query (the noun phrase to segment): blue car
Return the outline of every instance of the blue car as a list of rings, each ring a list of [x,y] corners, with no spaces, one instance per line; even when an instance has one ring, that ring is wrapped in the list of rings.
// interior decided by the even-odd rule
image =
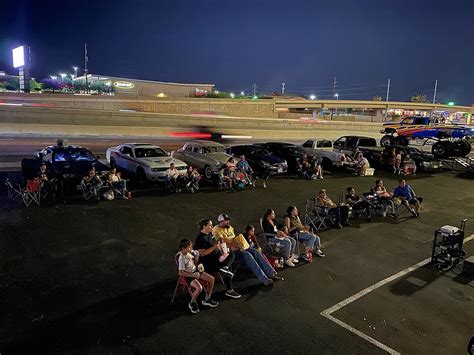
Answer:
[[[288,165],[286,161],[271,154],[268,150],[257,144],[249,144],[247,145],[238,145],[232,146],[226,149],[227,153],[237,157],[244,155],[250,166],[258,175],[270,175],[286,173],[288,170]]]

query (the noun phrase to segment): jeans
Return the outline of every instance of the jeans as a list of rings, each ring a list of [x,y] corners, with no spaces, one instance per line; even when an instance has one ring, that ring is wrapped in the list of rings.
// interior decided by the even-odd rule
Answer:
[[[246,251],[239,251],[235,252],[237,262],[238,261],[245,266],[249,267],[252,272],[257,278],[261,282],[263,283],[276,274],[276,272],[273,268],[261,254],[257,250],[249,247]]]
[[[338,206],[329,209],[328,214],[332,214],[335,218],[335,223],[336,225],[340,224],[344,224],[347,223],[348,218],[349,208],[348,206]]]
[[[296,245],[296,241],[295,239],[291,237],[287,238],[279,238],[274,237],[267,239],[270,243],[275,245],[280,244],[284,249],[284,254],[286,258],[288,258],[292,256],[295,250]]]
[[[299,232],[298,235],[298,239],[304,244],[312,249],[313,249],[315,245],[318,250],[320,247],[320,240],[319,236],[317,236],[311,233],[307,232]]]

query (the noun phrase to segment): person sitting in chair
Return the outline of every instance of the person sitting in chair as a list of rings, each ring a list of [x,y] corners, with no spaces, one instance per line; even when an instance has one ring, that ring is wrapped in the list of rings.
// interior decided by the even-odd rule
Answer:
[[[288,228],[290,235],[296,236],[297,234],[297,239],[301,241],[305,246],[305,254],[302,255],[302,258],[309,263],[312,259],[312,254],[313,252],[320,257],[325,257],[324,253],[320,249],[321,244],[320,237],[311,232],[309,226],[302,223],[299,217],[298,209],[294,206],[289,206],[287,209],[287,213],[284,218],[284,223]]]
[[[357,170],[358,175],[361,176],[365,176],[366,174],[367,169],[371,168],[370,167],[369,161],[364,156],[362,152],[357,152],[354,158],[354,160],[356,164],[355,166]]]
[[[175,192],[181,192],[180,185],[181,181],[181,177],[174,163],[171,163],[169,169],[166,170],[166,179],[165,183],[168,189],[173,190],[175,190]]]
[[[246,178],[249,182],[251,185],[255,187],[254,171],[253,170],[250,166],[244,155],[240,155],[240,160],[237,164],[236,167],[239,172],[244,173]]]
[[[348,206],[337,206],[330,198],[327,194],[325,189],[321,189],[318,194],[316,201],[316,208],[328,208],[328,214],[333,216],[335,220],[334,221],[334,226],[337,228],[342,228],[342,225],[349,226],[351,225],[348,222],[348,216],[349,210]]]
[[[85,176],[82,181],[86,188],[88,192],[90,192],[94,198],[98,201],[100,201],[99,189],[103,184],[102,180],[96,175],[96,171],[95,168],[91,168],[89,171],[88,175]]]
[[[279,230],[275,221],[276,217],[275,211],[272,209],[268,209],[265,213],[262,219],[262,227],[265,234],[270,235],[270,237],[267,237],[268,242],[276,245],[280,244],[284,248],[285,264],[290,267],[295,267],[295,263],[298,263],[298,256],[294,254],[296,246],[296,240],[288,235],[288,232],[285,233],[285,230]]]
[[[126,189],[126,181],[121,178],[121,174],[114,166],[110,171],[107,178],[107,181],[112,190],[115,190],[119,192],[123,199],[128,199],[128,193]]]
[[[197,170],[197,168],[193,168],[192,166],[188,166],[185,177],[186,183],[186,188],[192,193],[193,193],[198,190],[199,190],[199,181],[201,180],[201,176]]]
[[[383,180],[379,179],[375,181],[375,186],[371,187],[370,194],[376,197],[382,206],[384,211],[383,214],[384,218],[388,214],[391,216],[395,216],[395,207],[393,199],[393,194],[387,191],[384,185]]]
[[[216,240],[212,234],[213,227],[212,220],[206,218],[199,221],[200,232],[196,238],[194,245],[195,250],[199,251],[199,262],[203,264],[205,270],[209,273],[215,273],[220,272],[222,276],[227,290],[225,294],[231,298],[239,298],[242,296],[233,289],[232,280],[234,275],[230,270],[229,266],[234,262],[236,256],[232,253],[221,253],[225,249]]]
[[[345,203],[352,208],[353,212],[353,219],[354,217],[354,212],[357,211],[361,211],[365,210],[365,215],[367,219],[367,220],[371,221],[372,213],[372,207],[374,207],[374,205],[363,199],[357,195],[355,189],[352,187],[347,187],[346,192],[347,192],[345,196]]]
[[[47,172],[47,167],[45,163],[42,163],[39,169],[37,177],[41,184],[41,188],[45,191],[45,194],[51,194],[55,200],[58,198],[63,200],[63,187],[62,180],[58,176],[52,175],[48,170]]]
[[[420,204],[422,201],[422,197],[417,197],[412,187],[406,183],[405,179],[401,178],[399,181],[399,186],[395,188],[393,195],[395,199],[396,198],[400,199],[402,205],[415,217],[420,218]]]
[[[219,225],[215,226],[212,232],[218,243],[222,239],[235,254],[236,260],[249,268],[258,280],[265,285],[270,285],[275,280],[280,280],[276,272],[273,268],[257,250],[249,247],[248,243],[243,243],[242,239],[246,240],[242,235],[236,236],[233,228],[230,224],[230,217],[226,214],[219,214],[218,219]]]

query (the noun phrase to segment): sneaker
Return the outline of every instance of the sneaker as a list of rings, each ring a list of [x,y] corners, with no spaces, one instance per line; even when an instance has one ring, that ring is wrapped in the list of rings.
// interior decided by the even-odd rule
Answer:
[[[227,290],[225,294],[227,296],[231,298],[237,299],[241,297],[241,295],[234,290],[232,288],[231,290]]]
[[[230,278],[234,277],[234,275],[229,269],[227,266],[225,266],[221,268],[220,267],[219,271],[227,276],[232,277]]]
[[[284,278],[279,276],[278,274],[275,274],[270,278],[274,281],[284,281]]]
[[[193,187],[190,187],[190,191],[193,195],[195,192]]]
[[[263,188],[265,188],[266,190],[267,185],[266,187],[266,182],[264,179],[263,184]]]
[[[188,305],[189,308],[192,313],[195,314],[199,312],[199,308],[197,302],[190,302]]]
[[[308,263],[312,261],[308,256],[307,254],[303,254],[301,257],[304,261],[308,262]]]
[[[324,179],[324,177],[322,176],[318,176],[318,179]]]
[[[285,266],[286,265],[290,267],[295,267],[295,266],[291,259],[287,259],[285,262]]]
[[[387,212],[383,212],[382,215],[382,217],[386,217],[387,216]]]
[[[295,254],[293,254],[292,261],[294,263],[298,263],[299,261],[299,256]]]
[[[263,284],[264,286],[268,286],[273,284],[273,280],[270,278],[266,278],[268,279],[264,281]]]
[[[341,224],[337,224],[336,226],[335,224],[335,228],[340,229],[342,229],[342,225]]]
[[[209,299],[204,299],[201,301],[202,305],[212,307],[210,308],[214,308],[218,306],[219,304],[219,303],[213,300],[211,299],[213,298],[207,298]]]
[[[325,255],[322,251],[318,249],[315,253],[317,256],[321,257],[325,257]]]

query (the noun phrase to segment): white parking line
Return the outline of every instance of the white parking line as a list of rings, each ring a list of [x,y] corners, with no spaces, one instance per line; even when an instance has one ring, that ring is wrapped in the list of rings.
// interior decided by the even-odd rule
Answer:
[[[431,257],[430,257],[391,276],[378,282],[375,284],[370,286],[348,298],[325,310],[319,313],[324,317],[332,321],[356,335],[371,343],[390,354],[400,354],[399,352],[385,345],[373,338],[331,315],[333,313],[337,311],[360,298],[377,289],[427,264],[431,261]],[[464,239],[464,244],[474,239],[474,233],[467,238]]]

